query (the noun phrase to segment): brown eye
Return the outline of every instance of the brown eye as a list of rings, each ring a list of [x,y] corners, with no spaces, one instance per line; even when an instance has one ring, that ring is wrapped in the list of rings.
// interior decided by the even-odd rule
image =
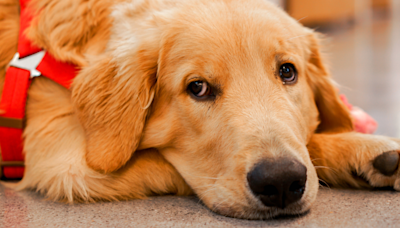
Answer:
[[[189,92],[196,97],[201,98],[211,95],[212,93],[211,89],[207,82],[201,81],[194,81],[189,84],[188,89]]]
[[[281,78],[285,85],[286,84],[292,84],[296,82],[297,80],[297,72],[293,64],[287,63],[286,63],[280,66],[280,68],[279,73]]]

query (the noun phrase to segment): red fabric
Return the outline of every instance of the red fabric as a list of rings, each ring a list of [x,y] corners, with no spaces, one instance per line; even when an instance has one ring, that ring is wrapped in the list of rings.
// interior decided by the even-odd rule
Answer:
[[[29,3],[30,0],[21,0],[19,1],[20,5],[21,11],[24,10],[26,9],[24,8],[26,8],[28,3]]]
[[[25,109],[28,89],[30,84],[30,72],[25,70],[10,67],[6,73],[2,97],[0,104],[0,109],[6,112],[0,116],[3,117],[23,119],[25,115]],[[0,127],[0,143],[2,159],[4,161],[24,161],[22,135],[23,129]],[[8,178],[19,178],[23,176],[24,168],[22,167],[3,167],[3,175]]]
[[[12,67],[9,67],[6,73],[7,76],[5,78],[3,91],[2,95],[2,99],[0,105],[0,109],[7,112],[0,116],[4,117],[15,118],[21,119],[25,117],[25,105],[27,93],[30,83],[30,73],[29,71],[16,68]],[[8,77],[8,75],[12,75],[12,77]]]
[[[3,174],[6,178],[11,179],[18,179],[23,177],[25,169],[23,168],[25,167],[17,167],[13,166],[15,167],[3,167]]]
[[[25,29],[28,28],[32,19],[32,14],[27,10],[25,10],[25,7],[21,7],[20,20],[20,27],[18,45],[18,51],[20,55],[20,58],[22,58],[38,52],[42,50],[41,49],[31,44],[30,40],[26,37],[25,33]],[[23,4],[22,2],[26,2],[28,1],[23,1],[21,0],[20,3]]]
[[[377,130],[378,126],[377,122],[369,115],[361,109],[352,105],[348,102],[347,98],[344,94],[340,94],[340,98],[345,105],[346,105],[349,110],[354,122],[355,131],[358,132],[366,134],[372,134]]]
[[[23,120],[25,117],[25,111],[28,91],[31,81],[30,76],[30,72],[26,70],[10,67],[6,73],[3,92],[1,96],[0,106],[0,110],[5,111],[0,117],[14,118]],[[69,90],[71,83],[77,72],[77,68],[71,64],[59,62],[46,52],[41,62],[36,69],[44,76],[58,83]],[[10,128],[0,126],[0,143],[1,153],[3,161],[24,161],[23,148],[23,129]],[[32,19],[32,14],[26,8],[27,4],[30,0],[20,0],[21,11],[20,16],[20,30],[18,42],[18,51],[21,58],[34,54],[42,50],[32,44],[25,34],[25,29],[28,28]],[[3,167],[3,173],[6,178],[23,178],[24,167]]]
[[[38,66],[37,69],[39,71],[46,77],[52,80],[68,89],[69,89],[72,82],[72,81],[77,73],[77,69],[74,65],[67,63],[58,61],[46,52],[46,53],[41,62]]]

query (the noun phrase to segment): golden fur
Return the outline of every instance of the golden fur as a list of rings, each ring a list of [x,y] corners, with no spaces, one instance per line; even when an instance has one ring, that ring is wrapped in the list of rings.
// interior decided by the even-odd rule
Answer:
[[[24,132],[26,171],[23,179],[12,187],[19,189],[35,189],[51,199],[69,202],[90,202],[100,200],[124,200],[157,194],[198,195],[210,209],[224,215],[251,219],[268,218],[281,214],[297,214],[308,210],[316,197],[319,177],[333,186],[349,186],[357,188],[368,188],[372,186],[391,186],[400,191],[400,174],[386,177],[372,167],[372,160],[383,152],[400,149],[399,140],[381,136],[365,135],[353,132],[352,120],[347,109],[341,102],[321,58],[317,35],[312,31],[303,27],[276,7],[261,0],[203,0],[193,1],[155,0],[127,0],[123,1],[99,0],[32,0],[30,7],[36,15],[27,33],[33,43],[45,49],[59,60],[72,62],[82,68],[70,91],[43,77],[34,80],[30,89],[27,107],[27,126]],[[301,200],[284,209],[266,207],[251,194],[247,186],[246,175],[256,163],[264,158],[295,158],[307,167],[307,181],[305,193]],[[3,83],[6,65],[16,51],[18,31],[18,0],[0,0],[0,83]],[[214,102],[197,102],[188,95],[186,89],[188,82],[199,77],[219,87],[220,93]],[[276,73],[278,64],[287,61],[295,65],[300,75],[296,85],[283,85]],[[353,174],[364,177],[368,182],[355,178]]]

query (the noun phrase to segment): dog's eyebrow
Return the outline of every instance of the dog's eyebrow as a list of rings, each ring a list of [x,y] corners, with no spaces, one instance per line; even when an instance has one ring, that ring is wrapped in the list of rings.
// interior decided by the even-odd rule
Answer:
[[[289,56],[288,56],[285,54],[276,54],[275,57],[276,62],[293,62],[296,60],[293,57]]]
[[[211,81],[215,78],[211,76],[213,75],[211,74],[190,74],[186,77],[186,81],[188,82],[193,80],[204,79]]]

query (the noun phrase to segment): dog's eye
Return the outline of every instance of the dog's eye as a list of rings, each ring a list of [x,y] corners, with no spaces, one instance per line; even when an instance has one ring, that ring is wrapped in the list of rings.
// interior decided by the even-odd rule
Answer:
[[[193,81],[195,82],[191,82],[188,87],[189,92],[195,96],[201,98],[201,97],[205,97],[212,94],[211,88],[210,87],[206,82],[202,81]]]
[[[279,73],[282,80],[284,84],[292,84],[296,82],[297,80],[297,73],[296,69],[293,64],[287,63],[286,63],[280,66],[280,68]]]

